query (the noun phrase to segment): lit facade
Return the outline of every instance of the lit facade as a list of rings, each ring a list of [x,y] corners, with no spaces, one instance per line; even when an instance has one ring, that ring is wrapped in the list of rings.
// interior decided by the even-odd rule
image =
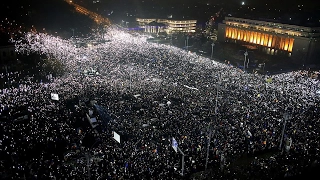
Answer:
[[[221,22],[218,28],[218,41],[223,42],[227,42],[243,43],[253,45],[258,47],[262,47],[268,50],[265,52],[275,55],[280,51],[285,53],[294,59],[305,62],[310,61],[308,62],[314,61],[319,54],[319,46],[320,28],[307,27],[285,24],[247,19],[231,17],[226,17],[222,24]]]
[[[197,20],[180,20],[162,19],[154,19],[136,18],[136,22],[137,21],[140,28],[144,28],[145,30],[145,32],[153,33],[155,29],[160,29],[156,27],[149,27],[148,24],[150,24],[152,22],[160,23],[165,25],[165,27],[164,28],[160,28],[162,32],[163,31],[166,32],[169,34],[180,32],[190,32],[193,33],[194,31],[195,33]]]
[[[232,27],[226,27],[226,32],[225,30],[226,36],[225,34],[226,38],[242,41],[258,45],[264,46],[270,48],[282,50],[290,52],[292,52],[293,45],[294,41],[294,38],[288,37],[283,37],[279,36],[276,34],[272,34],[247,30],[240,29]]]

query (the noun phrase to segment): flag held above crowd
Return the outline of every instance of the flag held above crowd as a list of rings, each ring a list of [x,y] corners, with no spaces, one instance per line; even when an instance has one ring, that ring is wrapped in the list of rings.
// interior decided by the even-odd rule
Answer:
[[[178,144],[174,137],[172,137],[172,146],[176,153],[178,150]]]
[[[51,93],[51,99],[57,101],[59,100],[59,95],[54,93]]]
[[[120,135],[114,131],[113,132],[113,137],[119,144],[120,142]]]

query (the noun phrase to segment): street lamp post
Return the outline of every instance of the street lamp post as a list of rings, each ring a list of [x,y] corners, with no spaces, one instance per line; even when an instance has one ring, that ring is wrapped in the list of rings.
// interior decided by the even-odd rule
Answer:
[[[92,179],[91,178],[90,165],[90,157],[89,152],[86,153],[87,165],[87,172],[88,180]]]
[[[209,127],[209,134],[208,141],[207,150],[206,157],[205,170],[207,170],[208,161],[209,157],[209,153],[211,140],[212,134],[212,126],[211,128],[212,124],[210,120]],[[219,86],[217,82],[216,89],[215,105],[215,116],[217,120],[217,110],[218,100],[218,96]],[[219,81],[220,83],[220,78]]]
[[[187,52],[188,50],[188,42],[189,36],[187,36],[186,46],[187,48]]]
[[[244,53],[245,58],[244,61],[244,71],[245,73],[245,68],[246,58],[248,55],[247,49]]]
[[[131,66],[129,73],[129,90],[131,93],[132,87],[132,68]]]
[[[184,159],[185,159],[185,155],[182,150],[178,147],[177,150],[181,153],[182,157],[182,158],[181,162],[182,160],[181,165],[181,176],[184,176],[184,172],[185,166],[184,168],[185,164]]]
[[[131,81],[132,83],[131,76],[131,70],[130,73],[130,85],[129,83],[130,89],[130,93],[132,88]]]
[[[205,170],[207,170],[208,161],[209,157],[209,153],[211,140],[212,133],[211,126],[211,122],[209,126],[209,132],[210,130],[208,140],[207,150],[206,157]]]
[[[11,67],[7,65],[4,65],[5,72],[6,72],[7,81],[7,85],[9,88],[11,84],[9,75],[8,71],[9,70],[7,69]],[[4,83],[5,83],[5,82],[4,81]]]
[[[283,139],[285,131],[286,125],[287,120],[291,118],[288,112],[286,112],[283,114],[284,122],[282,131],[281,138],[279,148],[280,151],[282,148]]]
[[[213,49],[215,45],[213,42],[211,45],[212,47],[211,58],[212,60],[213,53]]]

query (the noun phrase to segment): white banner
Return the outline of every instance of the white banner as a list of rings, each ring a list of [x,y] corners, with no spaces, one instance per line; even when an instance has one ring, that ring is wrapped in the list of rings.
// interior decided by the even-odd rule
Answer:
[[[175,151],[176,152],[177,152],[178,144],[174,137],[172,137],[172,146]]]
[[[196,90],[200,90],[194,87],[192,87],[185,85],[183,86],[189,89]]]
[[[92,127],[93,128],[97,127],[98,123],[97,125],[97,120],[94,116],[93,118],[90,118],[90,123]]]
[[[59,99],[59,98],[58,94],[52,93],[51,94],[51,99],[54,100],[58,101]]]
[[[114,131],[113,132],[113,137],[116,141],[120,143],[120,135],[118,134]]]
[[[89,116],[92,116],[93,114],[93,110],[89,110]]]
[[[97,122],[97,119],[94,117],[92,118],[90,118],[91,125],[92,124]]]

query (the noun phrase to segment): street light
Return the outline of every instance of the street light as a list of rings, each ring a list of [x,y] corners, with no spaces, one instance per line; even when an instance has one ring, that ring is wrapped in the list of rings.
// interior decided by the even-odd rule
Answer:
[[[87,175],[89,180],[91,179],[90,164],[91,157],[90,152],[87,151],[85,155],[85,156],[87,160],[87,172],[88,170]],[[92,145],[89,150],[93,148],[93,147],[97,142],[101,142],[96,140]]]
[[[279,148],[279,150],[281,150],[283,141],[284,134],[285,132],[286,124],[287,120],[291,118],[291,115],[287,112],[286,111],[283,115],[284,121],[282,132],[281,137]]]
[[[210,120],[209,125],[209,136],[207,148],[206,161],[205,166],[205,170],[207,170],[207,166],[209,157],[209,153],[211,140],[212,134],[213,133],[214,134],[215,132],[214,131],[212,132],[212,126],[211,128],[212,124]],[[218,96],[219,86],[221,79],[220,81],[220,77],[219,76],[219,81],[217,82],[216,89],[215,105],[215,119],[217,119],[217,112],[218,100]]]
[[[132,72],[134,69],[134,65],[133,63],[129,69],[128,68],[129,72],[129,89],[131,93],[132,90]]]
[[[246,58],[248,55],[247,49],[244,53],[245,58],[244,61],[244,71],[245,73],[245,68]]]
[[[188,42],[189,36],[187,36],[186,46],[187,48],[187,52],[188,50]]]
[[[212,133],[211,124],[210,122],[209,129],[209,135],[208,139],[209,137],[208,141],[207,150],[206,157],[205,170],[207,170],[208,161],[209,157],[209,154],[210,146]]]
[[[216,88],[216,92],[215,105],[215,116],[217,116],[218,101],[218,97],[219,85],[221,80],[219,76],[219,82],[217,84]]]
[[[211,45],[212,47],[211,58],[212,60],[213,53],[213,49],[215,45],[213,42]]]
[[[131,74],[132,76],[131,72],[130,70],[130,93],[132,89],[132,79]]]
[[[10,86],[10,79],[8,73],[9,75],[8,70],[8,65],[4,65],[3,69],[4,68],[5,69],[7,78],[8,86],[9,88]],[[10,69],[10,66],[9,67]]]
[[[128,70],[130,70],[129,73],[129,90],[131,93],[132,87],[132,83],[131,85],[132,81],[132,67]]]
[[[181,153],[182,157],[182,158],[181,162],[182,160],[181,165],[182,167],[181,172],[181,176],[184,176],[184,172],[185,166],[184,168],[185,164],[184,159],[185,159],[185,155],[182,150],[178,147],[177,146],[177,150]]]

